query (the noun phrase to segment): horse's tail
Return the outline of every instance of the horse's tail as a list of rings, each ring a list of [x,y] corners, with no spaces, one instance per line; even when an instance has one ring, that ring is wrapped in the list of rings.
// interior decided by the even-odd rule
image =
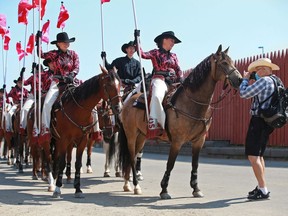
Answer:
[[[124,130],[123,125],[120,121],[119,123],[119,133],[118,137],[119,143],[119,166],[121,167],[123,176],[128,172],[130,172],[131,160],[130,151],[129,153],[127,138]]]
[[[116,135],[117,131],[115,134],[114,132],[112,136],[109,140],[109,149],[108,160],[110,165],[112,161],[112,160],[114,157],[116,150],[117,141],[118,142],[120,141],[117,138],[117,133]]]

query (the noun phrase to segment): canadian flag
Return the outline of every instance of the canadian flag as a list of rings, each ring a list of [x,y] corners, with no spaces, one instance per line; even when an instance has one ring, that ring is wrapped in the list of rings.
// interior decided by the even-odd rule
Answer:
[[[10,34],[10,32],[8,28],[4,36],[4,40],[3,49],[7,51],[9,50],[9,43],[11,39]]]
[[[28,23],[28,19],[27,21],[28,13],[33,7],[33,5],[29,4],[28,0],[21,0],[18,6],[18,23],[24,23],[26,26]]]
[[[18,58],[20,62],[24,56],[27,55],[23,49],[21,47],[21,42],[17,42],[16,45],[16,50],[18,54]]]
[[[28,53],[32,54],[32,53],[34,49],[34,43],[35,39],[33,38],[35,38],[34,34],[31,34],[28,41],[26,49],[26,53]]]
[[[3,38],[6,32],[6,16],[4,14],[0,14],[0,36],[1,34]]]
[[[65,21],[69,18],[69,14],[67,9],[65,7],[63,3],[63,1],[60,8],[60,12],[58,17],[57,28],[62,28],[62,30],[65,26]]]
[[[42,29],[42,41],[48,44],[49,42],[49,32],[50,20],[47,20],[47,22],[43,24]]]

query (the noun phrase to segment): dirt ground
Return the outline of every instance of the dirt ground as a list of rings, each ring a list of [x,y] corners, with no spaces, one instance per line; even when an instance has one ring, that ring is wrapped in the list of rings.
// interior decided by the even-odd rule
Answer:
[[[195,215],[199,216],[250,215],[266,215],[279,216],[286,215],[288,211],[287,199],[288,162],[267,161],[267,180],[271,194],[271,200],[250,202],[246,198],[248,191],[254,188],[256,184],[251,168],[246,160],[200,158],[199,171],[199,185],[204,194],[204,198],[193,198],[191,189],[189,184],[191,168],[191,157],[185,156],[179,156],[171,175],[168,190],[172,196],[172,200],[163,200],[159,199],[160,187],[160,182],[165,171],[167,155],[153,154],[144,153],[142,165],[142,172],[144,176],[144,181],[140,182],[143,191],[143,195],[135,195],[131,192],[122,192],[123,182],[121,178],[115,178],[113,170],[110,178],[103,178],[104,166],[104,155],[101,148],[94,148],[92,159],[93,174],[87,174],[84,166],[84,172],[81,177],[81,185],[85,198],[80,199],[74,198],[74,189],[72,184],[65,184],[65,176],[61,199],[54,199],[51,192],[47,192],[47,183],[40,180],[32,180],[31,173],[31,167],[25,168],[24,174],[19,174],[14,166],[8,166],[5,161],[0,160],[0,215],[9,216],[19,215],[24,216],[48,216],[55,215],[59,216],[100,215],[109,215],[113,216],[134,215],[188,216]],[[87,156],[83,156],[83,165],[85,165]]]

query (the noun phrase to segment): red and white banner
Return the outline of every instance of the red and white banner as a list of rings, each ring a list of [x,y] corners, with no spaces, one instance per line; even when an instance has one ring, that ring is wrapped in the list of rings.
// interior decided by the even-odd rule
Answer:
[[[44,15],[45,15],[47,0],[41,0],[41,20],[42,20]],[[40,6],[39,8],[40,0],[33,0],[33,7],[35,8],[37,7],[39,11]]]
[[[28,41],[26,48],[26,53],[28,53],[32,54],[32,53],[34,49],[35,38],[34,34],[31,34]]]
[[[68,10],[65,7],[63,3],[62,4],[60,8],[60,12],[58,17],[57,28],[62,28],[62,30],[65,26],[65,21],[68,20],[69,16]]]
[[[4,36],[4,40],[3,49],[7,51],[9,50],[9,43],[11,39],[10,34],[10,32],[8,28]]]
[[[28,13],[33,7],[33,5],[29,4],[28,0],[21,0],[18,6],[18,23],[24,23],[26,26],[28,23]]]
[[[2,35],[2,39],[3,38],[6,32],[6,16],[4,14],[0,14],[0,35]]]
[[[16,45],[16,49],[18,56],[18,60],[21,61],[24,56],[27,55],[24,50],[23,50],[21,46],[21,42],[17,42]]]
[[[49,42],[49,34],[50,20],[47,20],[47,22],[43,24],[42,29],[42,41],[48,44]]]

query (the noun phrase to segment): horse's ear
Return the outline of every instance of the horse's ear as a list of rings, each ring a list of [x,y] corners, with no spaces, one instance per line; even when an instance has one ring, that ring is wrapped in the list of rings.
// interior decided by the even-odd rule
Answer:
[[[108,74],[108,73],[107,69],[100,64],[99,65],[101,69],[102,73],[104,73]]]
[[[222,51],[222,45],[220,44],[216,53],[217,55],[221,55],[220,54]]]
[[[226,54],[227,54],[229,50],[229,46],[224,52]]]

